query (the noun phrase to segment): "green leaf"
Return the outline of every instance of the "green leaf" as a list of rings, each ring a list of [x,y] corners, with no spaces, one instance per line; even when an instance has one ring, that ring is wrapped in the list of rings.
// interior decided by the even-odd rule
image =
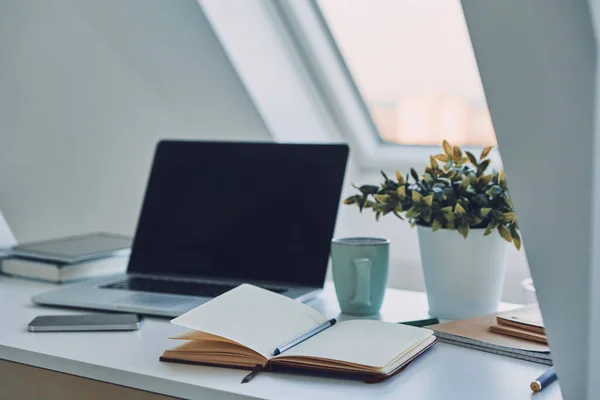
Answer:
[[[482,175],[488,167],[491,161],[488,159],[483,161],[482,161],[479,166],[478,169]]]
[[[520,250],[522,246],[522,242],[520,237],[518,233],[516,233],[516,234],[512,236],[512,240],[517,250]]]
[[[493,146],[488,146],[483,149],[481,154],[480,159],[484,159],[490,152],[493,148]]]
[[[419,181],[419,177],[417,173],[414,169],[415,168],[411,168],[410,172],[412,177],[414,178],[414,180],[418,182]]]
[[[507,241],[512,243],[512,237],[509,230],[503,225],[499,225],[498,227],[498,231],[501,237],[505,239]]]
[[[358,188],[364,194],[375,194],[379,190],[378,186],[370,185],[364,185]]]
[[[465,209],[462,207],[460,203],[456,203],[455,210],[453,211],[457,214],[458,214],[462,215],[466,213]]]
[[[446,214],[452,214],[453,212],[453,207],[451,206],[446,206],[448,207],[444,207],[440,210]]]
[[[370,202],[372,201],[367,200],[364,205],[363,208],[370,208],[376,203]]]
[[[457,229],[455,227],[455,222],[453,221],[447,220],[446,223],[446,229],[453,230]]]
[[[478,164],[476,158],[471,152],[467,151],[465,152],[471,163],[476,167],[478,167]]]
[[[400,203],[396,204],[396,205],[394,209],[394,212],[399,213],[403,211],[403,208],[401,203]]]
[[[486,218],[485,217],[492,211],[492,208],[487,208],[487,207],[485,208],[481,208],[481,213],[482,217]]]
[[[468,224],[466,223],[462,223],[458,226],[458,230],[462,236],[466,239],[468,237],[469,231],[470,229]]]
[[[429,206],[431,206],[433,202],[433,195],[429,195],[422,198],[423,202]]]
[[[375,218],[376,216],[376,220],[379,221],[381,214],[381,212],[377,212]]]
[[[512,202],[510,198],[510,197],[507,192],[504,192],[503,198],[507,205],[512,208],[513,206]]]
[[[413,190],[412,193],[412,200],[415,202],[419,202],[423,197],[420,193],[415,190]]]
[[[394,215],[399,218],[399,219],[404,220],[404,219],[398,212],[394,211],[393,210]]]
[[[407,218],[414,218],[418,217],[421,213],[421,211],[417,209],[417,208],[413,206],[405,214]]]
[[[384,178],[386,182],[387,181],[389,180],[389,179],[385,173],[383,173],[385,172],[381,170],[380,172]]]
[[[484,236],[488,236],[489,235],[495,230],[498,225],[495,221],[491,221],[486,228],[485,233],[484,231]]]
[[[432,224],[432,231],[434,232],[442,228],[442,222],[439,221],[441,220],[435,219]]]

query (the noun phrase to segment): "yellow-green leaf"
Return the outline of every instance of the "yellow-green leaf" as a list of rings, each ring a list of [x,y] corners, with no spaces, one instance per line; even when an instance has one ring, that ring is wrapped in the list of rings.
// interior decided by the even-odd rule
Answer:
[[[373,206],[375,204],[372,202],[367,200],[364,205],[363,208],[369,208]]]
[[[506,221],[507,222],[511,222],[515,220],[516,216],[517,215],[513,212],[506,212],[502,214],[502,215]]]
[[[347,198],[342,202],[346,205],[350,205],[356,203],[356,201],[355,196],[352,196]]]
[[[406,212],[406,217],[409,218],[414,218],[418,217],[421,213],[418,209],[413,206]]]
[[[443,140],[442,145],[444,152],[449,156],[453,156],[453,149],[451,145],[445,140]]]
[[[449,207],[445,207],[440,210],[446,214],[451,214],[453,213],[453,209],[452,206],[447,206]]]
[[[495,228],[496,230],[497,225],[495,221],[491,221],[486,228],[485,233],[484,231],[484,236],[486,236],[490,235],[493,231]]]
[[[455,212],[457,214],[465,214],[466,212],[464,208],[459,204],[461,203],[457,203],[455,207],[454,213]]]
[[[395,174],[396,174],[396,178],[399,184],[403,185],[405,182],[404,178],[401,172],[400,171],[396,171]]]
[[[492,210],[491,208],[481,208],[481,213],[482,217],[486,217]]]
[[[480,159],[484,159],[490,152],[493,148],[493,146],[488,146],[483,149],[481,154]]]
[[[455,158],[455,159],[460,160],[462,157],[462,153],[461,149],[457,146],[454,146],[453,149],[453,154]]]
[[[420,193],[415,190],[413,190],[412,193],[412,200],[415,202],[419,202],[423,197]]]
[[[389,196],[381,194],[377,194],[373,196],[375,199],[382,203],[387,203],[389,199]]]
[[[465,176],[460,185],[460,186],[462,189],[466,189],[469,185],[471,182],[471,178],[469,176]]]
[[[447,220],[446,224],[446,228],[450,230],[455,230],[455,222],[453,221]]]
[[[403,211],[402,204],[400,203],[398,203],[395,207],[394,211],[397,213],[399,213]]]
[[[400,186],[396,191],[400,199],[403,200],[406,196],[406,190],[405,186]]]
[[[434,232],[442,228],[442,224],[439,219],[435,219],[432,224],[432,231]]]
[[[444,218],[448,221],[455,221],[455,214],[451,213],[446,213],[448,214],[444,214]]]
[[[432,170],[438,170],[439,168],[438,164],[435,158],[431,155],[430,156],[430,163]]]
[[[462,236],[466,239],[468,237],[469,231],[470,229],[468,224],[466,223],[462,223],[458,226],[458,230]]]
[[[515,231],[515,236],[512,237],[513,244],[514,244],[517,250],[520,250],[522,245],[521,239],[519,235]]]
[[[512,237],[509,230],[503,225],[499,225],[498,227],[498,231],[501,237],[505,239],[507,241],[512,243]]]
[[[435,156],[436,159],[440,161],[445,163],[448,162],[449,159],[447,155],[445,154],[439,154]]]
[[[506,179],[503,170],[500,170],[498,174],[498,184],[502,187],[500,188],[506,189]]]
[[[424,202],[429,206],[431,206],[433,202],[433,195],[430,195],[423,197],[423,202]]]

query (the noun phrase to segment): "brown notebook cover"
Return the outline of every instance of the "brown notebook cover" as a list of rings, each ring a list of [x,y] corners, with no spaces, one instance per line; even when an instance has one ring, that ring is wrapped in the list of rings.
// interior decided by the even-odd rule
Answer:
[[[493,332],[506,335],[528,340],[544,344],[548,344],[547,337],[543,334],[538,333],[520,329],[512,326],[502,325],[490,325],[490,331]]]
[[[497,315],[497,323],[500,325],[512,326],[521,329],[541,334],[545,334],[544,324],[541,313],[537,304],[531,305],[501,313]]]
[[[421,350],[394,371],[387,375],[376,374],[353,373],[349,372],[341,373],[338,371],[321,368],[316,368],[304,366],[297,366],[293,367],[285,365],[279,365],[275,363],[268,363],[260,372],[277,372],[290,373],[305,374],[313,376],[319,376],[342,379],[347,379],[360,380],[366,383],[379,383],[397,375],[402,372],[416,359],[432,347],[437,343],[436,339]],[[250,367],[243,367],[210,363],[186,361],[162,356],[158,359],[163,362],[168,362],[195,365],[200,365],[216,367],[221,367],[245,370],[254,370]]]

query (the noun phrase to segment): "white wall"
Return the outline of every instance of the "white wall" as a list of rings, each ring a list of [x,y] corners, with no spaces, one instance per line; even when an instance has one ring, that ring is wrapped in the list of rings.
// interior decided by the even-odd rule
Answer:
[[[160,0],[55,0],[46,2],[34,0],[7,0],[0,3],[0,207],[19,240],[23,241],[100,229],[131,234],[134,230],[155,142],[162,137],[250,139],[270,140],[267,129],[226,57],[195,0],[164,1]],[[386,236],[393,240],[390,286],[424,290],[416,232],[403,222],[387,216],[377,224],[371,214],[359,214],[356,208],[341,207],[336,235],[363,235]],[[505,299],[519,302],[521,292],[518,283],[528,272],[524,258],[510,250]],[[355,174],[357,168],[352,168],[343,194],[352,193],[351,183],[379,182],[378,174]]]
[[[167,137],[188,138],[269,139],[267,130],[226,57],[195,0],[101,0],[9,0],[0,2],[0,207],[19,240],[24,241],[100,229],[131,234],[134,230],[155,144],[158,139]]]

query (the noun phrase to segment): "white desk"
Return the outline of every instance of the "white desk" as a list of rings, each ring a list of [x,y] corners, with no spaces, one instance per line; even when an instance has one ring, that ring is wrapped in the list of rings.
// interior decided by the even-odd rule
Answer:
[[[440,343],[410,365],[402,374],[382,383],[370,385],[359,382],[277,373],[261,374],[248,384],[239,384],[246,371],[158,362],[158,357],[174,344],[168,337],[182,330],[165,320],[148,318],[139,332],[57,333],[28,333],[26,324],[37,315],[74,313],[78,311],[36,307],[29,302],[32,295],[55,288],[51,285],[0,276],[0,359],[6,360],[101,381],[177,397],[193,399],[238,399],[242,398],[289,399],[418,399],[432,400],[451,399],[519,400],[532,398],[529,386],[530,380],[545,370],[545,366]],[[427,303],[424,293],[394,290],[388,290],[380,318],[390,322],[427,318]],[[324,293],[310,304],[333,317],[339,313],[334,293],[330,284]],[[559,384],[554,385],[533,397],[537,400],[561,399]]]

